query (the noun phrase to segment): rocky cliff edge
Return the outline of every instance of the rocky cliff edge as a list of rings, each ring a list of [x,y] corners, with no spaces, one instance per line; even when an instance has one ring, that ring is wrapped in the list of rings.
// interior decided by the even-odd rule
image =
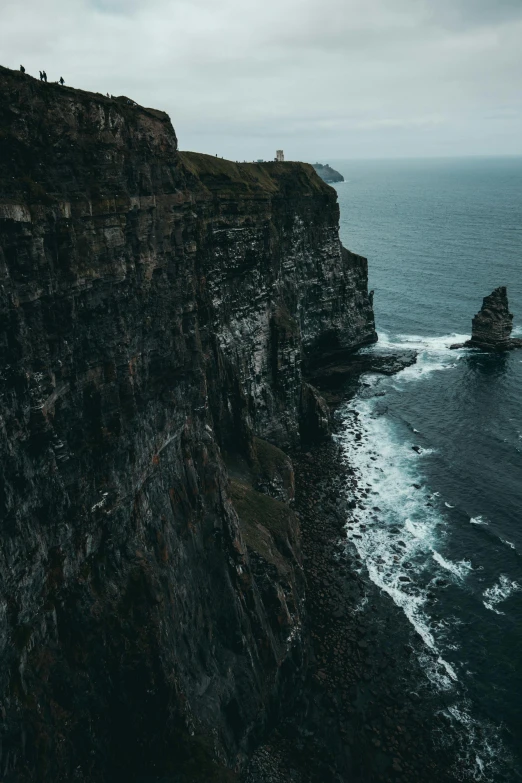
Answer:
[[[307,383],[307,373],[376,339],[365,260],[340,247],[336,195],[306,164],[237,164],[204,155],[180,152],[168,115],[120,100],[40,82],[0,67],[0,768],[3,781],[102,781],[169,773],[181,780],[231,780],[269,724],[290,704],[307,665],[306,622],[298,521],[292,510],[293,466],[283,450],[326,434],[329,414],[317,391]]]

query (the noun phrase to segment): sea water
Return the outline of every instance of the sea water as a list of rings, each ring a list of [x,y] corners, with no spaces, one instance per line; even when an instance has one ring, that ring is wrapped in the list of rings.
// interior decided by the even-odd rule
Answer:
[[[513,336],[522,335],[522,158],[391,161],[331,161],[347,180],[335,186],[339,196],[342,241],[349,249],[367,257],[380,346],[416,349],[419,361],[394,377],[364,376],[358,394],[338,413],[344,425],[339,436],[345,455],[370,493],[357,513],[360,524],[347,528],[369,578],[401,608],[416,633],[418,655],[427,679],[442,693],[446,718],[467,734],[466,749],[455,775],[464,780],[522,780],[522,712],[522,350],[494,356],[471,350],[452,351],[448,345],[469,338],[472,318],[485,296],[498,286],[506,284],[515,327]],[[359,441],[352,435],[354,413],[363,435]]]

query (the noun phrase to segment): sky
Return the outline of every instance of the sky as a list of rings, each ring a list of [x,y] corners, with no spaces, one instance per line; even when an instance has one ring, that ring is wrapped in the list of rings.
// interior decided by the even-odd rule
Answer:
[[[522,154],[522,0],[140,0],[0,0],[0,65],[17,69],[21,62],[32,75],[45,68],[50,81],[63,77],[68,85],[97,92],[127,95],[141,104],[165,110],[171,116],[181,149],[207,152],[236,160],[273,159],[276,149],[284,149],[286,159],[328,162],[334,159]]]

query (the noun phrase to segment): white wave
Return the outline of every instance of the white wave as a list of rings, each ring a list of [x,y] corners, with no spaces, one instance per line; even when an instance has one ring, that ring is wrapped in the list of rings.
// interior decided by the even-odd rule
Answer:
[[[434,361],[430,356],[430,360],[426,361],[421,355],[417,361],[417,363],[405,368],[396,378],[396,383],[398,382],[411,381],[423,379],[435,372],[441,372],[455,366],[455,363],[451,363],[442,360]]]
[[[431,353],[444,353],[449,352],[450,345],[468,340],[470,336],[469,334],[464,335],[455,333],[441,336],[425,336],[406,334],[398,334],[392,339],[388,334],[379,332],[379,345],[384,348],[397,349],[409,349],[421,352],[425,351]],[[452,350],[451,355],[456,357]]]
[[[432,455],[437,453],[437,450],[433,448],[426,448],[420,447],[420,451],[412,450],[420,456],[427,456]]]
[[[516,551],[516,547],[513,543],[509,541],[504,539],[500,539],[501,541],[512,549]]]
[[[455,679],[449,673],[447,666],[454,672],[451,666],[439,655],[434,655],[429,651],[425,653],[421,652],[418,657],[423,670],[428,680],[440,691],[452,691],[455,687]]]
[[[470,523],[476,525],[481,525],[488,526],[489,522],[483,517],[479,516],[474,518],[470,518]]]
[[[457,780],[470,780],[470,774],[472,782],[486,781],[492,783],[496,776],[498,759],[502,756],[506,757],[506,751],[500,738],[498,728],[486,721],[479,721],[470,714],[471,706],[469,702],[465,702],[448,706],[444,714],[465,729],[469,741],[461,750],[458,767],[455,771]]]
[[[451,509],[455,508],[455,506],[450,504],[447,502],[445,502],[445,506],[450,509]]]
[[[460,579],[463,579],[472,568],[471,562],[469,561],[463,560],[457,563],[451,561],[446,559],[437,551],[433,550],[433,558],[441,567],[450,572]]]
[[[506,575],[502,574],[499,579],[498,583],[485,590],[483,594],[483,603],[486,608],[500,615],[506,614],[495,607],[500,603],[504,601],[516,592],[519,592],[522,588],[516,581],[510,579]]]
[[[430,580],[434,552],[439,538],[439,530],[447,522],[437,509],[426,504],[431,495],[420,474],[418,457],[408,443],[397,444],[391,422],[385,417],[373,415],[375,398],[359,399],[351,403],[346,412],[346,430],[338,436],[346,459],[357,475],[357,487],[348,480],[347,492],[349,498],[357,503],[356,519],[362,524],[349,523],[346,532],[365,566],[370,579],[400,607],[429,652],[421,663],[429,679],[444,691],[450,689],[457,678],[456,672],[444,658],[437,637],[446,631],[431,620],[427,603],[429,590],[431,601],[439,586]],[[464,574],[465,563],[454,565],[455,574],[460,580]],[[354,436],[354,430],[364,436],[357,441]],[[355,410],[359,417],[351,416]],[[414,483],[421,487],[412,489]]]
[[[364,595],[354,609],[353,608],[354,613],[360,612],[364,610],[364,608],[368,603],[368,596]]]
[[[406,519],[405,524],[405,529],[410,533],[416,538],[421,539],[425,539],[429,537],[432,532],[428,524],[408,519]]]
[[[450,344],[462,342],[469,339],[469,335],[453,334],[438,336],[426,336],[406,334],[399,334],[392,337],[385,333],[379,333],[379,348],[391,350],[413,350],[417,352],[417,359],[416,363],[404,369],[394,377],[394,387],[399,389],[403,382],[418,380],[430,375],[431,373],[446,370],[456,366],[462,354],[449,349]]]
[[[439,618],[434,614],[439,592],[450,582],[458,589],[463,589],[466,578],[473,569],[469,560],[452,561],[442,555],[449,518],[441,503],[433,503],[439,492],[432,493],[422,472],[425,462],[411,447],[411,442],[397,438],[394,420],[382,413],[381,398],[370,395],[389,384],[400,391],[402,384],[421,379],[431,372],[442,371],[454,366],[460,355],[448,348],[450,344],[467,340],[469,335],[450,335],[439,337],[408,335],[389,336],[380,334],[380,347],[394,349],[412,349],[418,352],[417,364],[390,378],[366,375],[364,396],[352,401],[346,409],[346,428],[338,437],[346,460],[355,473],[355,481],[347,480],[347,497],[357,503],[355,514],[360,524],[347,527],[346,534],[359,555],[368,576],[401,609],[422,642],[416,653],[427,679],[440,690],[459,699],[455,709],[470,735],[457,780],[488,780],[493,757],[489,755],[488,742],[462,704],[458,682],[458,670],[445,657],[453,658],[458,647],[454,643],[451,618]],[[489,524],[483,517],[470,518],[471,524]],[[440,578],[441,567],[448,576],[444,584]],[[354,431],[363,436],[355,441]],[[434,452],[423,448],[423,455]]]
[[[425,601],[425,594],[421,592],[419,595],[410,595],[396,585],[391,583],[384,577],[382,572],[372,564],[367,563],[368,572],[371,579],[374,583],[390,596],[396,605],[401,608],[415,630],[430,650],[436,651],[437,647],[433,636],[429,629],[429,621],[422,611]]]
[[[444,667],[453,681],[457,681],[459,679],[458,678],[455,671],[451,665],[440,656],[437,660],[438,663],[444,666]]]

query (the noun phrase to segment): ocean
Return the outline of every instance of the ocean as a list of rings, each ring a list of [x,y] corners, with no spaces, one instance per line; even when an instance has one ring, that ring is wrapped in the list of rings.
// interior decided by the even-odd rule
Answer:
[[[414,630],[417,654],[427,680],[441,693],[441,710],[465,738],[465,749],[454,775],[461,780],[522,781],[522,350],[496,356],[469,350],[449,351],[449,344],[469,338],[472,318],[486,296],[497,286],[506,285],[515,327],[514,336],[522,336],[522,158],[376,161],[330,161],[347,180],[335,186],[339,196],[342,244],[367,258],[380,346],[416,349],[418,362],[393,377],[363,376],[358,393],[337,412],[342,427],[338,436],[345,456],[366,487],[367,497],[361,497],[356,523],[346,529],[364,564],[364,573],[401,608]],[[350,425],[355,415],[363,436],[357,440]]]

